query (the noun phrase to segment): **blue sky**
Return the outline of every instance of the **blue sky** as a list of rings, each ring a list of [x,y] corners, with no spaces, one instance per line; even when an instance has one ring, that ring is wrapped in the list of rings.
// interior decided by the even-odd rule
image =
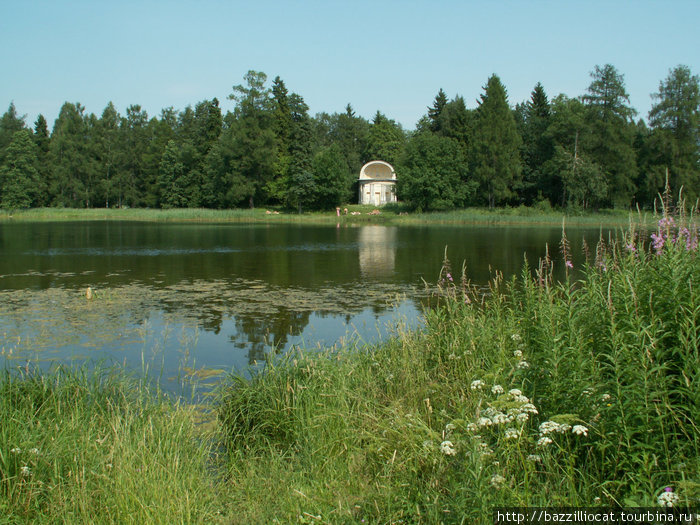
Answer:
[[[0,84],[0,112],[4,112],[12,100],[29,125],[43,112],[51,127],[64,101],[79,102],[98,117],[110,100],[122,115],[130,104],[139,104],[153,117],[168,105],[180,110],[201,100],[218,97],[224,110],[234,108],[226,98],[249,69],[266,72],[270,81],[278,74],[290,90],[301,94],[312,112],[341,112],[349,102],[359,115],[370,118],[378,109],[411,130],[442,87],[450,98],[459,93],[473,109],[489,75],[497,73],[507,88],[511,105],[528,99],[535,84],[541,82],[550,98],[560,93],[573,97],[585,93],[594,66],[611,63],[623,74],[632,105],[645,120],[660,82],[678,64],[688,65],[694,74],[700,74],[700,1],[536,1],[329,1],[64,1],[0,0],[0,62],[3,72]]]

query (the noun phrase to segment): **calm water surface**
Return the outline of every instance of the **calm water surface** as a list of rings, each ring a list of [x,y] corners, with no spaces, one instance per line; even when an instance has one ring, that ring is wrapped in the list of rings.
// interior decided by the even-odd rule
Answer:
[[[472,283],[485,284],[495,268],[508,276],[521,271],[524,254],[534,267],[548,244],[556,253],[562,228],[533,227],[413,226],[348,225],[328,226],[130,223],[126,222],[0,223],[0,364],[25,365],[28,361],[42,364],[87,359],[121,363],[137,371],[147,366],[173,391],[189,373],[202,378],[219,371],[259,366],[269,352],[284,353],[294,346],[311,349],[351,340],[370,342],[387,336],[399,325],[417,326],[425,300],[425,282],[436,282],[446,246],[456,274],[465,260]],[[569,229],[567,233],[574,252],[574,262],[581,261],[580,248],[583,237],[593,246],[600,235],[600,229]],[[96,295],[88,301],[84,292],[89,285]]]

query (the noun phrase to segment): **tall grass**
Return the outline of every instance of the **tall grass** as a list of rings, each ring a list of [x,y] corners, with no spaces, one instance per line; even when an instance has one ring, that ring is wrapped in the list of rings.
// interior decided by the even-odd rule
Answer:
[[[608,505],[654,506],[671,497],[677,505],[700,502],[700,356],[697,232],[686,223],[672,223],[665,217],[649,248],[645,234],[632,228],[616,242],[602,242],[575,280],[573,267],[564,283],[552,281],[552,264],[566,264],[568,244],[564,236],[561,261],[545,260],[534,272],[525,267],[520,278],[505,283],[497,273],[485,295],[444,267],[439,279],[439,307],[426,312],[425,330],[404,333],[380,347],[314,355],[296,354],[249,380],[233,378],[219,392],[219,417],[225,439],[233,496],[245,522],[490,523],[493,506]],[[268,500],[269,490],[275,490],[274,503]]]
[[[195,422],[194,409],[177,405],[145,388],[144,383],[126,377],[122,371],[99,368],[93,370],[57,368],[45,374],[29,370],[6,372],[0,377],[0,523],[199,523],[216,521],[223,507],[211,471],[211,444],[203,438]]]

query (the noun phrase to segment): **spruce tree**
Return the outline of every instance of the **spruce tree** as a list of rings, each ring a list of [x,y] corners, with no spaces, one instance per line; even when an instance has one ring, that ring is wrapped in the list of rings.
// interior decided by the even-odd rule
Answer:
[[[506,90],[498,76],[494,74],[488,80],[476,111],[475,129],[472,150],[472,158],[476,179],[479,183],[481,193],[490,208],[513,197],[513,190],[521,175],[521,164],[519,152],[521,141],[512,112],[508,104]]]
[[[443,110],[447,104],[448,100],[444,91],[440,88],[438,93],[436,96],[432,106],[428,107],[428,117],[430,124],[430,130],[434,132],[440,132],[442,129],[441,115]]]
[[[557,195],[560,190],[555,181],[543,168],[547,161],[553,157],[554,147],[551,137],[547,132],[551,121],[551,113],[549,101],[542,85],[538,82],[531,93],[531,97],[522,109],[521,133],[523,141],[521,152],[523,164],[523,180],[521,196],[527,205],[534,203],[540,195],[549,199],[550,203],[554,204],[557,199]]]
[[[6,149],[14,138],[14,133],[25,128],[25,117],[17,114],[16,108],[13,102],[11,102],[6,112],[0,118],[0,167],[3,163]]]
[[[33,139],[37,147],[37,168],[39,176],[38,180],[36,206],[44,206],[48,204],[48,189],[50,169],[48,152],[49,154],[50,138],[47,121],[41,113],[37,118],[35,122]]]

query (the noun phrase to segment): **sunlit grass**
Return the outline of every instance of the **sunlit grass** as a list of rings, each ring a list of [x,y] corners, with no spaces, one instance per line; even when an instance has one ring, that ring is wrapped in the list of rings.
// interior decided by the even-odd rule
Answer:
[[[217,210],[197,208],[191,209],[115,209],[78,209],[44,208],[11,211],[0,210],[0,222],[81,221],[96,221],[107,220],[114,221],[244,223],[293,223],[316,224],[357,223],[408,224],[428,224],[529,225],[559,225],[565,217],[569,226],[626,226],[631,214],[638,220],[652,221],[649,214],[619,210],[604,210],[593,212],[570,210],[565,211],[521,206],[498,208],[491,210],[484,208],[471,208],[439,212],[415,213],[402,204],[391,204],[380,208],[364,205],[346,205],[341,207],[339,216],[333,211],[295,213],[272,207],[266,208]]]
[[[215,489],[216,479],[213,475],[211,442],[195,424],[194,408],[175,404],[119,370],[101,368],[90,370],[57,368],[48,373],[4,372],[0,378],[0,498],[0,516],[13,522],[34,523],[192,523],[215,522],[224,506]]]

